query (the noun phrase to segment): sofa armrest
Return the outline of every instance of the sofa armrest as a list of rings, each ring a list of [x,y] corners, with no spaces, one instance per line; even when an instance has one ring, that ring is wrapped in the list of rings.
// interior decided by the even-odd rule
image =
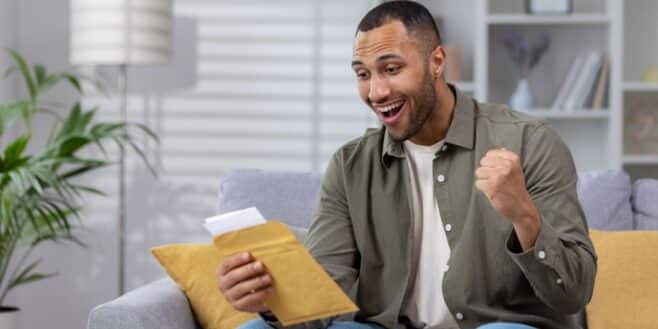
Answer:
[[[196,329],[197,325],[187,299],[184,294],[171,279],[166,278],[148,284],[132,291],[116,299],[96,307],[90,312],[87,329]]]

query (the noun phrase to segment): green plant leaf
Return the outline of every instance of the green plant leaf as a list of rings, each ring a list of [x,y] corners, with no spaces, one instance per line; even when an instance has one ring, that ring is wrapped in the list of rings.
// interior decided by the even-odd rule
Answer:
[[[37,89],[35,85],[33,77],[32,77],[27,64],[23,57],[16,51],[7,47],[6,51],[7,50],[15,61],[18,68],[21,73],[28,90],[30,97],[31,101],[36,101],[37,97]]]
[[[42,93],[46,92],[56,84],[61,81],[63,77],[60,75],[51,75],[53,76],[49,76],[45,77],[43,81],[39,82],[38,92]]]
[[[20,285],[26,284],[41,280],[50,278],[55,276],[59,273],[49,273],[45,274],[41,273],[34,273],[23,277],[19,280],[15,280],[10,283],[7,288],[8,291]]]
[[[68,136],[64,138],[61,142],[60,147],[59,156],[71,156],[77,151],[92,142],[91,138],[81,135],[76,135],[74,136]]]
[[[37,64],[33,66],[33,70],[35,73],[36,82],[37,86],[41,86],[46,79],[48,75],[46,69],[43,65]]]
[[[4,157],[5,166],[12,167],[12,163],[20,159],[31,137],[29,134],[27,134],[20,137],[15,140],[5,149],[3,157]]]
[[[80,93],[82,94],[83,92],[82,86],[81,86],[79,77],[75,75],[71,74],[64,74],[63,77],[67,79],[72,86]]]

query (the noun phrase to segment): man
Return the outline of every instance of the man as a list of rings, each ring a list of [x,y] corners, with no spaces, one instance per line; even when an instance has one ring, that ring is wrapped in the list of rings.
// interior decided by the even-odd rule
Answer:
[[[319,203],[306,240],[308,250],[345,291],[351,294],[360,309],[349,322],[328,319],[295,326],[301,328],[522,328],[576,328],[568,316],[581,310],[591,298],[596,267],[596,255],[587,234],[587,227],[576,193],[576,173],[570,153],[558,136],[545,125],[502,106],[479,103],[445,82],[443,76],[447,58],[431,14],[415,2],[395,1],[384,3],[371,10],[360,22],[354,41],[352,65],[361,97],[383,123],[382,129],[373,130],[341,147],[330,162],[322,184]],[[280,327],[264,303],[272,290],[266,270],[246,252],[229,259],[217,269],[218,286],[228,301],[238,310],[261,313],[263,317],[245,324],[241,328]]]

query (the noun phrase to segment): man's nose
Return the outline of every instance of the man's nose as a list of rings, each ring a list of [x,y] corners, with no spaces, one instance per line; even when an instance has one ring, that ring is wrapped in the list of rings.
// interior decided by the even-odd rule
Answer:
[[[370,101],[373,103],[381,103],[385,101],[390,95],[390,89],[387,82],[383,79],[375,77],[372,77],[370,81],[370,88],[368,96]]]

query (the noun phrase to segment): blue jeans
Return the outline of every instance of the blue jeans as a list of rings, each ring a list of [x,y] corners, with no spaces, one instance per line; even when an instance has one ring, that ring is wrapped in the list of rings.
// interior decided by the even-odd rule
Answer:
[[[476,329],[538,329],[536,328],[528,325],[522,324],[503,322],[497,322],[495,323],[491,323],[480,326]]]
[[[328,329],[385,329],[377,324],[372,323],[346,322],[337,321],[331,323]],[[246,322],[238,327],[237,329],[268,329],[272,328],[260,317]]]
[[[328,329],[383,329],[383,327],[373,323],[347,322],[332,322]],[[524,324],[508,323],[499,322],[497,323],[492,323],[484,325],[478,327],[478,329],[537,329],[535,328]],[[266,322],[260,318],[256,318],[245,323],[238,327],[238,329],[268,329],[270,328]]]

